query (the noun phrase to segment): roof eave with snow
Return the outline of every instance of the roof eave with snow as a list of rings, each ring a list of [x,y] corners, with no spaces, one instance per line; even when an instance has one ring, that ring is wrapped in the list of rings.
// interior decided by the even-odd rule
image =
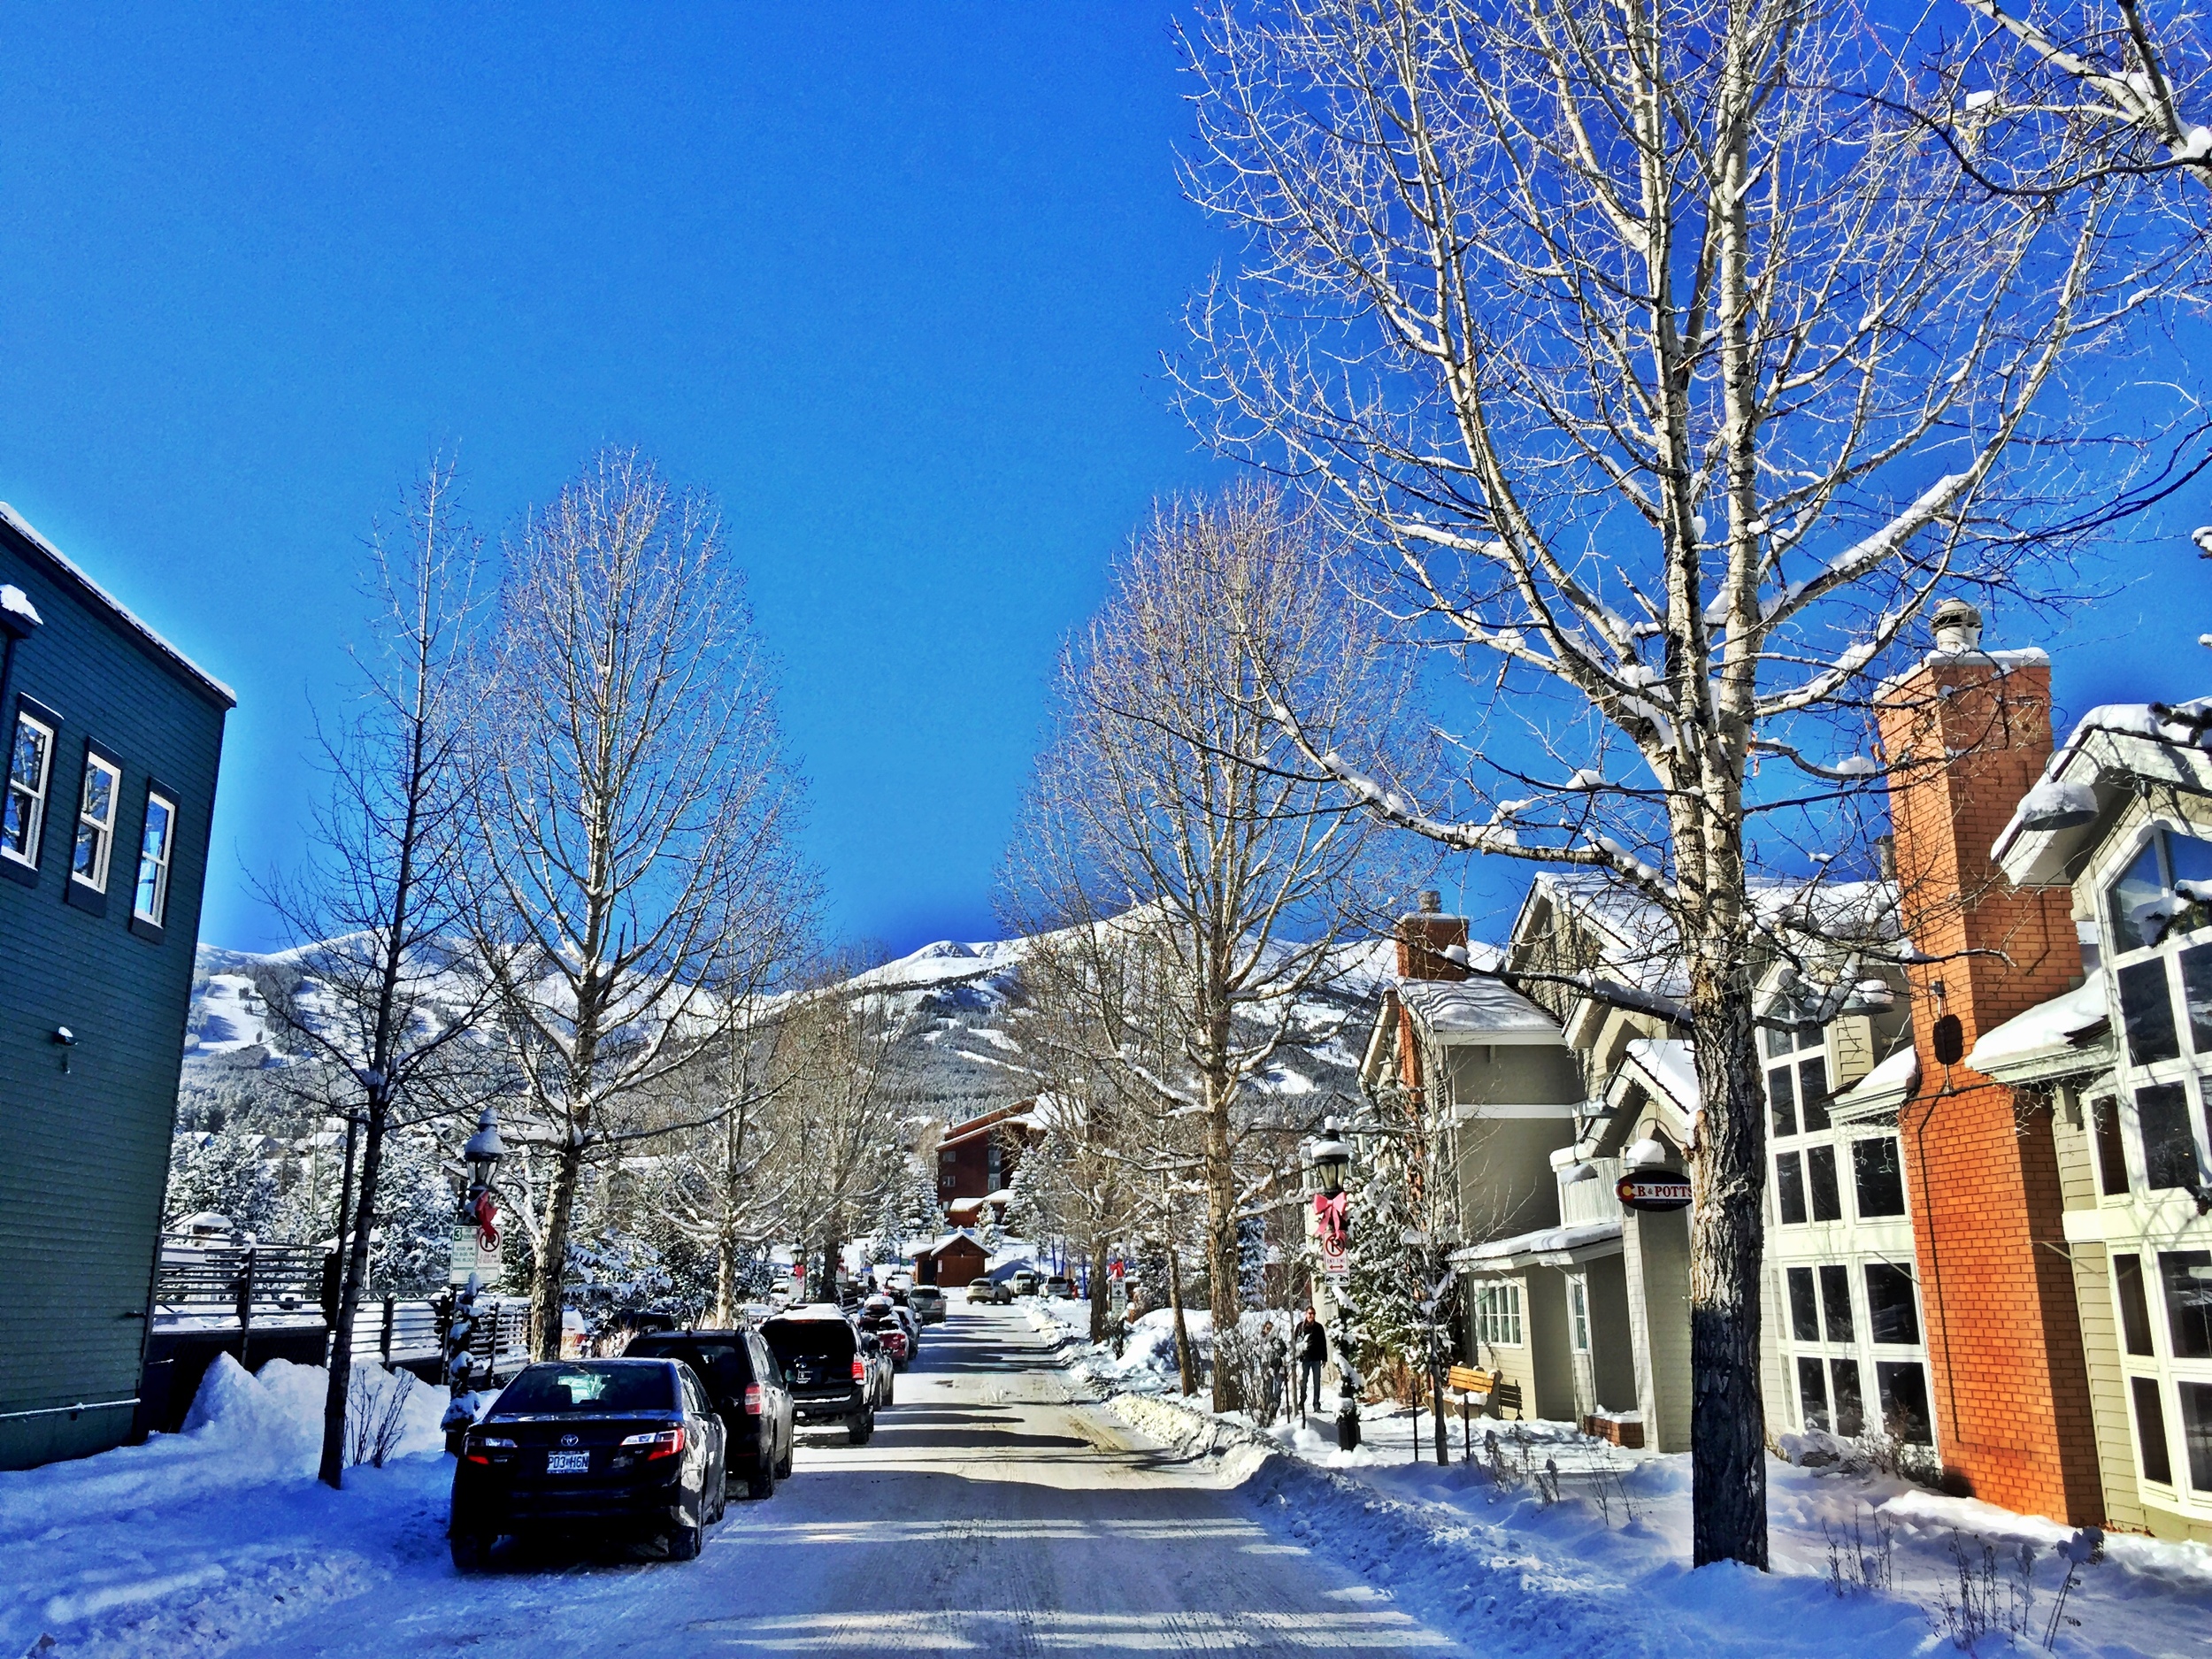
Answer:
[[[2011,1087],[2053,1082],[2108,1070],[2116,1063],[2116,1046],[2101,977],[2033,1007],[1982,1034],[1964,1059],[1967,1066]]]
[[[1462,1271],[1478,1273],[1511,1273],[1534,1267],[1569,1267],[1621,1253],[1623,1247],[1623,1222],[1619,1219],[1555,1227],[1465,1247],[1452,1253],[1450,1262]]]
[[[2078,856],[2101,832],[2119,802],[2135,793],[2139,779],[2170,783],[2193,793],[2212,792],[2212,754],[2177,737],[2153,734],[2147,705],[2110,705],[2090,710],[2047,765],[2040,781],[2075,784],[2090,789],[2096,804],[2096,817],[2085,822],[2052,829],[2030,829],[2024,820],[2024,806],[2016,809],[1993,846],[1992,856],[2016,887],[2066,886]]]
[[[57,568],[57,573],[88,599],[104,611],[157,656],[178,670],[228,708],[236,707],[236,695],[227,685],[206,672],[135,615],[59,549],[7,503],[0,501],[0,518]]]
[[[1847,1124],[1863,1122],[1895,1114],[1917,1088],[1920,1075],[1916,1049],[1909,1044],[1886,1058],[1847,1089],[1835,1095],[1828,1104],[1831,1121]]]

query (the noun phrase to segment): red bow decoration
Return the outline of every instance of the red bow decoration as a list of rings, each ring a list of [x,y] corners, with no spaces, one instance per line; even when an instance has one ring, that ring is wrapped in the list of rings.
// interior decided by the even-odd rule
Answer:
[[[1313,1207],[1318,1233],[1322,1240],[1340,1248],[1348,1246],[1348,1194],[1340,1193],[1333,1196],[1317,1194],[1313,1198]]]
[[[480,1194],[473,1207],[473,1214],[483,1248],[497,1248],[501,1234],[496,1225],[497,1206],[493,1194],[488,1190]]]

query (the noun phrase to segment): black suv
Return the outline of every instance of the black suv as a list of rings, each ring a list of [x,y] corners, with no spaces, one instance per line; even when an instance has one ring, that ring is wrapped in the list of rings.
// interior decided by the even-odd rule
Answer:
[[[869,1360],[861,1353],[858,1334],[845,1317],[826,1314],[778,1317],[764,1323],[760,1332],[772,1351],[787,1382],[798,1423],[843,1421],[852,1444],[865,1444],[874,1428],[873,1381]]]
[[[665,1538],[671,1559],[689,1560],[699,1555],[704,1529],[720,1519],[726,1504],[725,1430],[703,1386],[687,1365],[664,1358],[546,1362],[528,1366],[503,1390],[485,1417],[467,1431],[455,1470],[449,1532],[454,1564],[464,1571],[478,1567],[499,1536],[551,1531],[602,1532],[612,1525]]]
[[[731,1475],[745,1479],[749,1495],[758,1500],[772,1496],[776,1480],[792,1474],[795,1422],[793,1403],[774,1356],[757,1333],[746,1329],[642,1334],[632,1341],[625,1357],[667,1358],[687,1363],[703,1383],[726,1431],[726,1466]]]

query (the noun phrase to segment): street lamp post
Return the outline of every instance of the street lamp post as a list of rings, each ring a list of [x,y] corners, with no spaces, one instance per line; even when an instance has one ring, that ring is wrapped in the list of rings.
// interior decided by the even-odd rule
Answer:
[[[474,1271],[451,1292],[442,1346],[444,1371],[451,1400],[441,1424],[454,1451],[473,1418],[462,1399],[473,1389],[474,1338],[480,1317],[475,1304],[480,1281]],[[470,1171],[470,1184],[457,1218],[461,1225],[475,1227],[481,1246],[495,1247],[498,1238],[494,1176],[504,1152],[495,1107],[488,1104],[482,1109],[476,1131],[465,1144],[462,1156]]]
[[[1311,1173],[1316,1196],[1314,1210],[1325,1253],[1332,1245],[1340,1252],[1349,1247],[1345,1184],[1353,1153],[1339,1119],[1325,1119],[1321,1136],[1305,1144],[1305,1161]],[[1340,1394],[1337,1416],[1337,1436],[1340,1450],[1349,1451],[1357,1448],[1361,1437],[1358,1402],[1361,1382],[1354,1361],[1348,1303],[1340,1286],[1332,1287],[1337,1312],[1337,1358],[1340,1372]]]

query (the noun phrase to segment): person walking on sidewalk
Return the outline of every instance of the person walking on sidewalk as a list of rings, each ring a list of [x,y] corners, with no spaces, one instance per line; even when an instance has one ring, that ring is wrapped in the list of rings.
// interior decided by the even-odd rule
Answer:
[[[1294,1333],[1294,1340],[1298,1366],[1295,1404],[1299,1413],[1317,1412],[1321,1409],[1322,1369],[1327,1356],[1326,1333],[1310,1305]]]

